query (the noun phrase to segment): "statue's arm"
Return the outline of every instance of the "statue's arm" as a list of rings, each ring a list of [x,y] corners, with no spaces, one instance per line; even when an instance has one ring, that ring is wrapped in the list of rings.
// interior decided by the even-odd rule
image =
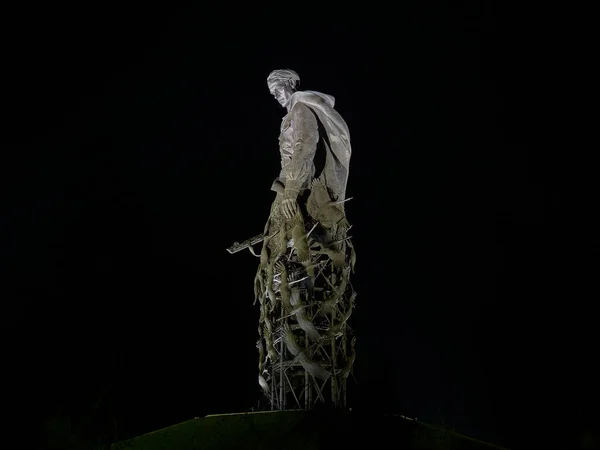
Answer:
[[[319,137],[317,119],[311,110],[305,104],[297,103],[291,111],[291,126],[293,130],[293,152],[291,160],[285,167],[285,185],[284,198],[296,199],[301,188],[311,171]]]
[[[282,158],[281,164],[281,168],[279,176],[274,180],[272,185],[270,189],[278,194],[284,195],[285,189],[285,175],[286,173],[283,160]]]
[[[271,187],[271,190],[279,194],[284,195],[285,191],[285,188],[284,184],[281,180],[281,178],[276,178],[278,179],[275,179]]]

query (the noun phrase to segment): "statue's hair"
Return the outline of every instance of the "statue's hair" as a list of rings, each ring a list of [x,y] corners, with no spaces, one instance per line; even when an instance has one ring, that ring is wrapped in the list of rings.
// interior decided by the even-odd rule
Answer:
[[[270,73],[267,79],[267,83],[270,89],[273,85],[284,83],[291,87],[294,91],[299,83],[300,79],[298,75],[295,71],[288,69],[283,69],[281,70],[275,70]]]

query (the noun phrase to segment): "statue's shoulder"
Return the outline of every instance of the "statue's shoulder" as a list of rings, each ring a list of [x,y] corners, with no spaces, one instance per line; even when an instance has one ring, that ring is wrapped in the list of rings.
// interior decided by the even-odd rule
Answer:
[[[298,103],[295,103],[290,111],[291,114],[305,114],[310,112],[312,108],[308,104],[300,102],[296,102]]]
[[[310,104],[300,101],[296,101],[292,106],[288,115],[293,118],[300,118],[310,116],[313,114],[313,109]]]
[[[320,109],[333,109],[335,104],[335,98],[330,95],[315,91],[296,91],[292,96],[290,100],[293,106],[298,103],[304,104],[312,108],[316,107]]]

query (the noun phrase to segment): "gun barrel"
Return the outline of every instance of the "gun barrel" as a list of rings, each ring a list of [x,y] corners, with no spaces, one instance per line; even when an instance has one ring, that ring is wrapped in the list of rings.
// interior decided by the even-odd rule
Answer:
[[[246,240],[241,243],[235,241],[232,246],[226,249],[230,254],[234,254],[251,246],[261,242],[265,239],[263,234],[260,234]]]

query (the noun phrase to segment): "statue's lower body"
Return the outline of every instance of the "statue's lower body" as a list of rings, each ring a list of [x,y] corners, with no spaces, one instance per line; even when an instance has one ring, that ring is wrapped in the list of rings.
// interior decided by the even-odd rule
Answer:
[[[355,295],[349,278],[354,269],[355,253],[348,233],[349,225],[345,217],[343,205],[332,201],[324,184],[315,181],[311,190],[306,190],[298,199],[299,211],[293,219],[285,219],[280,212],[281,195],[274,201],[265,233],[255,285],[255,295],[261,307],[258,330],[259,370],[258,380],[272,410],[295,409],[311,409],[320,404],[342,408],[346,407],[346,382],[351,372],[355,356],[355,338],[348,321],[353,311]]]

